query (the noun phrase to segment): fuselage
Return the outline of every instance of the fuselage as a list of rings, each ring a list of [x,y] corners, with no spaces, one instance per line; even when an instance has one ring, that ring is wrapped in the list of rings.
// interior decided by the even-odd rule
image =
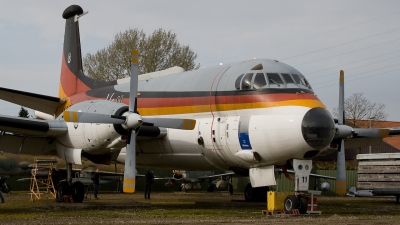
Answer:
[[[165,135],[161,138],[137,139],[137,167],[197,170],[223,170],[235,168],[247,168],[268,165],[283,165],[289,160],[295,158],[311,158],[329,145],[334,136],[334,125],[333,120],[323,104],[314,93],[306,79],[300,72],[288,65],[273,60],[257,59],[158,77],[140,81],[138,87],[138,112],[143,116],[196,119],[196,125],[194,130],[163,129]],[[58,139],[63,145],[79,149],[92,154],[102,153],[120,148],[122,144],[113,144],[122,136],[112,125],[96,124],[78,124],[68,123],[69,130],[65,137]],[[92,111],[104,114],[114,114],[129,101],[129,83],[124,83],[78,93],[69,97],[71,105],[68,110],[81,111]],[[122,150],[118,158],[119,162],[124,162],[124,151]],[[90,134],[85,133],[90,130]]]

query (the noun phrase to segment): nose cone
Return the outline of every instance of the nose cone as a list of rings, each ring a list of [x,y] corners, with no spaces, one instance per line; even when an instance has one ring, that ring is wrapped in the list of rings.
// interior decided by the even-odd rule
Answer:
[[[334,136],[335,132],[335,126],[332,118],[328,111],[322,108],[313,108],[308,111],[305,115],[302,122],[302,133],[304,138],[308,145],[315,149],[320,149],[324,148],[330,144]]]

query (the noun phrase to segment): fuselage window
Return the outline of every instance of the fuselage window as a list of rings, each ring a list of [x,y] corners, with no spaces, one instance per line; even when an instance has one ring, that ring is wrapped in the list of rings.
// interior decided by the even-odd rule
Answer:
[[[241,74],[237,79],[235,82],[235,88],[238,90],[240,90],[240,86],[241,80],[244,75],[245,74]]]
[[[257,73],[255,76],[254,82],[253,87],[254,85],[254,89],[259,89],[263,87],[267,84],[266,81],[265,77],[263,73]]]
[[[283,82],[280,76],[278,75],[280,74],[274,73],[269,73],[268,72],[267,77],[268,80],[271,86],[271,84],[275,84],[279,86],[281,85],[279,84],[283,84]]]
[[[240,89],[245,90],[250,90],[251,88],[251,82],[253,74],[254,73],[248,73],[243,77],[242,84],[242,88]]]
[[[294,82],[290,75],[288,74],[282,74],[282,77],[285,79],[286,83],[294,83]]]
[[[295,74],[292,74],[292,76],[296,84],[301,84],[301,82],[299,76]]]

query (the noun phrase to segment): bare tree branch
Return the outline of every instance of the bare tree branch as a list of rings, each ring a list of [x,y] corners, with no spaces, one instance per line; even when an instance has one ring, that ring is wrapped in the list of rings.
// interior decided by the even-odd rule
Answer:
[[[350,97],[346,98],[344,104],[346,123],[350,123],[348,125],[355,127],[360,127],[364,125],[365,126],[363,122],[371,120],[371,126],[374,121],[382,121],[386,119],[388,115],[384,112],[385,104],[379,103],[372,103],[364,97],[364,93],[353,93]],[[333,111],[333,115],[338,118],[338,108],[334,107]]]

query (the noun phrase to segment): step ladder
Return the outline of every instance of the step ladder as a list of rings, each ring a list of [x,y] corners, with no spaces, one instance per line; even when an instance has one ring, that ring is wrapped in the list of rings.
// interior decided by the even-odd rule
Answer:
[[[32,176],[30,186],[30,201],[38,200],[41,199],[41,195],[44,194],[50,195],[56,198],[56,192],[52,178],[52,175],[54,164],[58,162],[55,158],[47,159],[37,159],[35,156],[33,167],[31,171]]]

